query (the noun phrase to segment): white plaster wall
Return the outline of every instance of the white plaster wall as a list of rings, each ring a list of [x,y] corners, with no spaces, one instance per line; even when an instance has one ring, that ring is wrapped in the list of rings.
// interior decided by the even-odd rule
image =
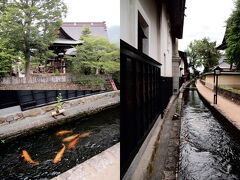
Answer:
[[[155,0],[121,0],[121,29],[120,33],[121,39],[136,48],[138,44],[138,37],[137,39],[138,31],[138,11],[139,11],[147,23],[149,27],[149,45],[148,52],[144,52],[154,59],[162,64],[161,72],[162,76],[172,77],[172,39],[170,33],[170,22],[168,22],[169,17],[168,17],[165,5],[158,7]]]
[[[137,37],[138,33],[138,12],[140,12],[144,19],[147,23],[149,28],[149,36],[148,42],[149,40],[149,45],[148,52],[144,52],[148,55],[154,59],[160,62],[159,57],[159,39],[158,35],[159,27],[157,7],[155,1],[153,0],[121,0],[121,21],[120,19],[121,25],[121,39],[125,41],[136,48],[137,48],[138,41]]]
[[[138,18],[136,11],[137,13],[137,0],[121,0],[120,3],[120,14],[121,12],[120,21],[120,28],[121,26],[120,32],[120,36],[122,40],[123,40],[134,47],[137,48],[137,16]]]
[[[169,24],[170,24],[168,20],[169,19],[167,14],[165,5],[163,4],[161,13],[160,26],[160,57],[162,65],[162,70],[161,68],[162,76],[172,77],[172,41],[170,33],[170,29]]]

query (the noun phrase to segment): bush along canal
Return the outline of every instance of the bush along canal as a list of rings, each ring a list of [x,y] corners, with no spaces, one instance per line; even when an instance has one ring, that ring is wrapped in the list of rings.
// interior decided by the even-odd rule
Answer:
[[[214,113],[210,111],[200,98],[196,90],[186,90],[184,95],[185,99],[184,105],[182,113],[182,120],[180,140],[180,179],[189,179],[187,180],[196,179],[200,180],[215,179],[240,179],[240,140],[238,136],[234,136],[234,134],[227,126],[222,123],[221,118],[217,117]]]
[[[7,142],[2,141],[0,144],[0,180],[19,179],[50,179],[68,170],[110,147],[119,142],[120,138],[119,130],[120,116],[120,111],[118,106],[87,117],[81,118],[75,121],[61,125],[53,127],[44,131],[40,132],[24,137],[19,137],[11,141]]]

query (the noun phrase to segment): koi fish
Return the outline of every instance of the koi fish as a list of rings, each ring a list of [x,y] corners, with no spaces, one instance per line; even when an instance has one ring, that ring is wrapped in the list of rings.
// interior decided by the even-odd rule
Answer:
[[[79,137],[82,138],[87,137],[91,135],[91,132],[87,132],[87,133],[80,134]]]
[[[79,135],[77,138],[76,138],[68,144],[68,149],[74,149],[78,141],[81,139]]]
[[[67,142],[71,141],[80,135],[78,133],[77,135],[73,135],[65,138],[61,141],[66,142]]]
[[[53,161],[53,163],[56,163],[60,162],[63,155],[65,151],[66,147],[63,143],[62,146],[63,144],[63,148],[58,152]]]
[[[69,149],[74,149],[78,141],[82,138],[87,137],[91,135],[91,132],[87,132],[87,133],[80,134],[79,136],[69,143],[68,148]]]
[[[64,134],[71,133],[74,131],[64,130],[63,130],[58,132],[57,131],[56,136],[59,136]]]
[[[39,164],[39,162],[33,161],[30,156],[26,150],[22,150],[22,153],[21,158],[22,156],[25,160],[26,161],[32,164]]]

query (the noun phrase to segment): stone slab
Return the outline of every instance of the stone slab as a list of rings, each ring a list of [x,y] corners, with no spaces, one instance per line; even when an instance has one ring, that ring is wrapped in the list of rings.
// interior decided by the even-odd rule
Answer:
[[[120,180],[120,143],[117,143],[117,144],[113,146],[99,154],[89,159],[82,163],[67,171],[52,179],[53,180]]]

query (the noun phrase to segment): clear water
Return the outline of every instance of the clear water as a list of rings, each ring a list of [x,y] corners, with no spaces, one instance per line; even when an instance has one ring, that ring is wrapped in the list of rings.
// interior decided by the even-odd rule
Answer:
[[[77,165],[117,143],[120,139],[119,129],[120,119],[120,107],[104,111],[89,117],[81,118],[73,122],[52,128],[45,131],[34,134],[30,136],[19,138],[11,142],[3,144],[0,144],[0,180],[7,180],[50,179],[68,170]],[[75,150],[66,150],[62,159],[59,163],[55,164],[52,161],[62,147],[62,139],[71,135],[72,134],[66,134],[62,136],[56,136],[55,133],[62,130],[71,130],[75,133],[82,133],[90,131],[93,132],[91,136],[81,139],[77,144]],[[21,153],[23,149],[27,150],[31,157],[35,161],[39,161],[40,165],[33,165],[25,162],[21,156]]]
[[[193,180],[206,180],[211,179],[215,180],[230,179],[240,179],[240,140],[239,136],[233,135],[233,133],[222,124],[211,112],[203,103],[199,97],[197,91],[188,91],[185,95],[186,99],[183,111],[182,118],[180,152],[180,179]]]

